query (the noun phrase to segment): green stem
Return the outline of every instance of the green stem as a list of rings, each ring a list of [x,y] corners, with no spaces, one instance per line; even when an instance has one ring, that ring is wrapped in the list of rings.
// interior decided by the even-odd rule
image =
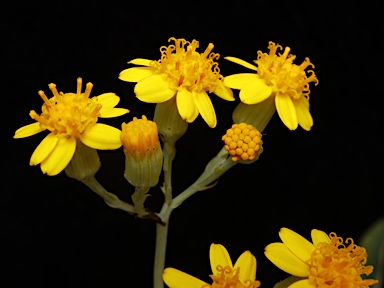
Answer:
[[[130,204],[119,199],[116,195],[105,190],[103,186],[96,180],[94,176],[90,176],[80,181],[87,186],[94,192],[105,200],[106,204],[113,208],[119,209],[127,212],[131,214],[136,214],[134,207]]]

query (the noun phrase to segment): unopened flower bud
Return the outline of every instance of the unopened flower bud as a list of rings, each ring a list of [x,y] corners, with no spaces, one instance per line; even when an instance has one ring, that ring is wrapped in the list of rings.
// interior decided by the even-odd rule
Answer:
[[[125,169],[124,176],[130,184],[136,187],[153,187],[158,183],[160,174],[162,169],[163,155],[158,135],[158,131],[156,123],[147,119],[147,117],[143,115],[141,120],[134,117],[132,122],[122,124],[121,140],[123,144],[125,156]]]

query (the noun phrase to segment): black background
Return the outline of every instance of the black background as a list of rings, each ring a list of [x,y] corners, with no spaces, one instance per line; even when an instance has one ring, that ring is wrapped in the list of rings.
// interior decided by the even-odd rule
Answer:
[[[2,12],[2,85],[2,146],[3,168],[1,174],[1,258],[0,286],[5,287],[24,287],[31,285],[43,287],[151,287],[155,232],[155,224],[148,220],[137,219],[105,205],[101,199],[80,183],[66,177],[64,172],[52,178],[42,174],[39,167],[28,166],[30,156],[46,133],[23,139],[12,139],[16,129],[33,122],[28,115],[30,110],[40,111],[42,101],[36,91],[43,90],[49,95],[48,84],[53,82],[63,92],[75,92],[77,77],[94,84],[91,96],[113,91],[122,98],[118,106],[132,110],[122,117],[99,121],[116,127],[144,114],[152,119],[155,105],[141,102],[134,97],[133,84],[118,80],[119,72],[130,67],[126,62],[135,58],[159,59],[159,47],[166,44],[169,37],[200,41],[200,53],[211,42],[215,44],[214,52],[220,53],[220,68],[223,75],[246,72],[245,68],[224,60],[223,56],[235,56],[250,62],[255,59],[257,49],[267,52],[268,40],[291,47],[291,53],[297,56],[295,63],[300,64],[306,56],[313,62],[320,85],[312,86],[310,102],[314,125],[310,133],[300,129],[289,131],[275,114],[264,132],[264,152],[254,165],[237,165],[222,177],[215,188],[196,194],[171,214],[166,266],[177,268],[208,282],[210,271],[208,254],[210,243],[222,243],[234,260],[245,250],[250,250],[258,260],[257,277],[266,288],[287,276],[264,258],[263,250],[266,245],[277,240],[280,227],[288,227],[308,238],[312,227],[357,239],[374,220],[383,215],[382,162],[382,145],[383,118],[381,100],[383,96],[382,77],[381,18],[384,11],[372,2],[327,4],[323,1],[288,1],[284,2],[258,1],[225,4],[185,2],[152,4],[143,1],[135,4],[110,1],[103,4],[94,2],[65,3],[69,1],[10,3]],[[173,184],[175,196],[189,186],[202,172],[205,165],[222,147],[221,136],[231,124],[231,113],[238,102],[238,94],[235,90],[236,102],[227,102],[213,95],[211,99],[216,109],[218,124],[215,129],[209,128],[200,117],[190,126],[187,133],[177,144],[177,155],[174,163]],[[99,152],[103,165],[96,178],[109,190],[128,202],[134,189],[123,179],[124,160],[122,150]],[[157,212],[163,199],[158,187],[152,190],[147,204]]]

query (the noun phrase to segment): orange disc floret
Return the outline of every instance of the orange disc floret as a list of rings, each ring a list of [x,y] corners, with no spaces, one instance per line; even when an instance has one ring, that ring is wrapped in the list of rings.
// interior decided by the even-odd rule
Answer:
[[[244,123],[238,124],[233,124],[231,128],[227,130],[225,135],[222,138],[225,144],[224,148],[225,148],[232,157],[232,161],[245,160],[252,160],[260,153],[262,142],[261,137],[261,133],[255,128],[251,125]]]

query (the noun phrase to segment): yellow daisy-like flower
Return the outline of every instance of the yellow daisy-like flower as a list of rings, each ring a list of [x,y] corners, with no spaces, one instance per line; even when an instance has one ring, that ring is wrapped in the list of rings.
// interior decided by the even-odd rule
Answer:
[[[119,108],[113,108],[119,103],[120,99],[115,93],[106,93],[95,97],[89,98],[90,93],[93,85],[87,82],[85,92],[81,94],[82,78],[77,78],[77,93],[68,93],[58,92],[55,84],[49,84],[49,89],[53,92],[53,97],[48,98],[42,90],[38,92],[44,103],[42,106],[42,112],[39,116],[33,109],[29,114],[31,118],[38,122],[20,128],[15,133],[14,138],[22,138],[31,136],[48,129],[50,132],[37,147],[31,157],[30,161],[30,165],[40,165],[42,172],[51,176],[56,175],[66,168],[66,167],[71,160],[76,150],[76,141],[80,141],[90,148],[105,150],[118,149],[122,144],[120,138],[121,130],[104,124],[96,123],[99,116],[106,118],[121,116],[129,112],[129,109]]]
[[[130,64],[140,65],[143,67],[135,67],[124,70],[119,74],[119,79],[129,82],[138,82],[135,86],[134,91],[138,99],[144,102],[151,103],[162,103],[176,96],[177,106],[180,116],[189,123],[193,122],[200,113],[202,117],[209,126],[213,128],[217,123],[215,111],[211,101],[207,93],[213,93],[225,100],[234,101],[233,91],[224,85],[222,76],[219,69],[218,64],[215,60],[219,59],[219,54],[211,52],[214,46],[211,42],[202,54],[195,52],[199,45],[199,41],[194,40],[191,42],[181,39],[172,38],[168,41],[174,41],[174,45],[164,46],[160,47],[161,59],[157,61],[138,58],[127,62]]]
[[[171,288],[224,288],[228,287],[239,288],[256,288],[260,286],[260,282],[256,280],[256,258],[248,251],[246,251],[240,255],[235,264],[233,265],[230,257],[225,247],[219,244],[211,244],[210,251],[210,263],[213,274],[211,276],[213,283],[209,284],[190,275],[173,268],[166,268],[163,273],[163,281]]]
[[[296,56],[289,54],[290,48],[286,47],[283,53],[277,55],[277,51],[281,46],[269,41],[269,54],[258,51],[257,60],[254,61],[257,66],[235,57],[223,57],[226,59],[250,69],[256,71],[256,73],[244,73],[227,76],[224,80],[225,85],[231,88],[240,90],[239,96],[241,101],[246,104],[255,104],[263,101],[270,97],[275,97],[275,105],[279,116],[283,123],[291,130],[295,130],[299,125],[304,129],[309,131],[313,125],[313,120],[309,110],[309,93],[310,95],[309,83],[314,81],[317,86],[318,80],[313,70],[309,70],[310,74],[308,77],[305,70],[308,66],[314,66],[307,57],[300,66],[292,63]]]
[[[365,249],[356,245],[350,237],[344,242],[342,238],[333,233],[328,236],[325,232],[315,229],[311,231],[312,243],[307,240],[295,232],[287,228],[282,228],[279,233],[282,243],[273,243],[266,246],[265,251],[266,257],[275,265],[282,270],[294,276],[303,277],[303,279],[291,284],[288,288],[366,288],[378,282],[377,280],[369,279],[362,280],[361,274],[369,275],[373,270],[373,266],[365,266],[368,257]]]

